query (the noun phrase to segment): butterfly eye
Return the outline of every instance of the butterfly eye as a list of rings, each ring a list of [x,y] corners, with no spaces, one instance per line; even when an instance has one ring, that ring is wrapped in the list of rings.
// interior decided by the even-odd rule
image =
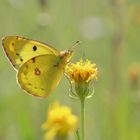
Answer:
[[[37,47],[35,46],[33,46],[33,51],[36,51],[37,49]]]

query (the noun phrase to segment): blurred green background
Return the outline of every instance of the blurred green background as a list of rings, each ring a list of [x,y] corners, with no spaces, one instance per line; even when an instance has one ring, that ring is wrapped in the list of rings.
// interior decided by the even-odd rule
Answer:
[[[94,96],[86,101],[86,124],[87,140],[140,140],[140,1],[138,0],[66,0],[60,0],[56,1],[52,0],[0,0],[0,38],[9,35],[17,35],[41,41],[50,44],[59,50],[64,50],[71,46],[75,41],[79,40],[82,42],[79,47],[76,48],[74,56],[72,60],[73,62],[77,61],[81,58],[86,58],[92,60],[92,62],[96,63],[99,71],[98,80],[94,82],[95,94]],[[41,126],[46,118],[46,112],[49,104],[57,99],[62,103],[70,106],[75,114],[79,115],[79,102],[68,97],[68,92],[69,86],[68,82],[64,76],[56,90],[46,99],[40,99],[32,97],[22,91],[17,84],[15,77],[16,73],[10,65],[5,56],[2,49],[0,49],[0,121],[0,140],[39,140],[43,139],[44,132],[41,130]]]

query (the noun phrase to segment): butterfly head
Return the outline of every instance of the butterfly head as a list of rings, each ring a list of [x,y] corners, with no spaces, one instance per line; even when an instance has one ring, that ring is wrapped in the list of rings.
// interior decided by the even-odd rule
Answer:
[[[74,53],[73,49],[78,45],[79,45],[80,42],[78,40],[72,47],[67,50],[63,51],[60,52],[60,57],[64,63],[65,61],[67,64],[73,55],[73,51]]]
[[[62,51],[61,50],[60,55],[61,60],[67,63],[68,63],[71,58],[73,55],[73,51],[71,50],[64,50],[66,51]]]

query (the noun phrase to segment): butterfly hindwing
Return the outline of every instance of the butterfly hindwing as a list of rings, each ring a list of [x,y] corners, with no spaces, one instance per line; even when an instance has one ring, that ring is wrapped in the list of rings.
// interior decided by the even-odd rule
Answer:
[[[61,67],[59,67],[59,64],[61,60],[59,56],[51,55],[40,55],[29,60],[21,66],[21,67],[18,72],[17,77],[19,83],[22,89],[23,89],[32,95],[40,97],[46,97],[55,89],[59,82],[61,78],[64,71],[64,69],[61,65]]]
[[[38,42],[38,41],[33,40],[22,37],[16,36],[8,36],[4,38],[3,38],[2,42],[4,51],[5,51],[5,53],[13,66],[17,69],[19,69],[20,66],[27,61],[32,58],[40,55],[47,54],[59,55],[59,52],[54,48],[53,48],[46,44]]]

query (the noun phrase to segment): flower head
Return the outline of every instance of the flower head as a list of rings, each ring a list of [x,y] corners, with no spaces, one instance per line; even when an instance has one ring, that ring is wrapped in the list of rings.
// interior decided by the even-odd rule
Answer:
[[[61,137],[68,136],[71,132],[75,131],[77,127],[78,119],[75,115],[73,115],[70,108],[66,106],[59,106],[61,105],[57,102],[56,102],[50,106],[48,111],[47,114],[47,118],[46,122],[42,126],[45,131],[46,129],[45,140],[51,140],[55,138],[56,137]]]
[[[140,64],[138,63],[135,63],[131,64],[131,65],[129,69],[129,73],[130,81],[133,87],[139,87],[140,81]]]
[[[98,71],[97,72],[96,64],[90,63],[92,62],[88,60],[84,61],[81,59],[80,61],[76,63],[72,63],[68,65],[67,64],[66,70],[66,74],[70,79],[71,80],[71,84],[74,83],[74,85],[76,93],[73,92],[71,88],[71,90],[72,94],[77,96],[77,95],[81,98],[89,97],[90,92],[91,94],[89,87],[89,83],[90,85],[91,80],[96,79],[97,79],[97,75]]]
[[[89,82],[91,80],[95,78],[97,78],[97,71],[96,64],[92,64],[91,61],[87,60],[85,62],[81,59],[80,61],[74,64],[75,63],[71,63],[71,64],[67,66],[66,70],[66,74],[70,76],[68,77],[70,77],[72,81],[78,82],[81,81]]]

